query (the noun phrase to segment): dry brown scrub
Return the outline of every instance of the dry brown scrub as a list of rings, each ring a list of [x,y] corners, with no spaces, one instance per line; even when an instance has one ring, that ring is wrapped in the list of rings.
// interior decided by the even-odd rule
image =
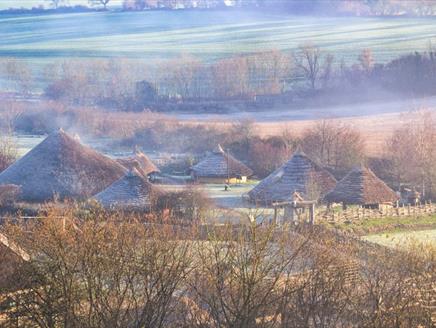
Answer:
[[[350,124],[353,128],[361,133],[362,137],[365,141],[365,149],[370,156],[377,156],[382,155],[387,141],[398,126],[398,122],[400,118],[400,114],[383,114],[356,118],[344,118],[330,119],[333,121]],[[301,136],[305,130],[314,126],[319,120],[304,120],[302,121],[268,122],[254,123],[254,131],[259,135],[264,137],[274,135],[280,135],[291,131],[295,136]]]
[[[148,127],[156,122],[173,121],[170,117],[160,114],[148,112],[134,113],[107,111],[97,107],[91,107],[66,105],[59,102],[42,100],[37,102],[13,101],[5,101],[0,104],[0,128],[26,133],[43,134],[49,133],[59,128],[71,131],[75,131],[82,135],[96,137],[126,138],[131,136],[138,130]]]
[[[435,250],[419,248],[400,253],[360,242],[349,236],[339,235],[323,229],[301,228],[296,232],[285,227],[263,226],[202,228],[196,225],[184,228],[166,225],[146,225],[141,222],[141,217],[97,211],[80,214],[73,209],[47,211],[43,219],[23,225],[14,224],[4,227],[2,231],[11,241],[25,249],[32,258],[16,268],[14,286],[20,287],[21,292],[8,294],[6,327],[124,327],[128,326],[147,327],[393,327],[430,326],[431,309],[425,307],[424,291],[435,282]]]
[[[183,125],[189,127],[203,126],[219,130],[226,130],[236,122],[222,119],[206,120],[179,120],[168,115],[146,112],[141,113],[109,112],[99,108],[66,106],[60,103],[52,101],[41,101],[33,103],[17,101],[6,101],[0,105],[1,128],[16,130],[28,133],[47,133],[59,127],[72,130],[84,135],[92,136],[111,137],[116,139],[130,137],[137,131],[151,126],[155,123],[173,125]],[[362,133],[366,146],[369,155],[380,155],[386,142],[405,115],[393,114],[383,114],[354,118],[340,118],[331,120],[349,124]],[[289,133],[297,137],[301,136],[303,132],[314,125],[318,121],[312,120],[284,120],[286,121],[262,122],[250,122],[253,133],[261,137],[278,136]]]

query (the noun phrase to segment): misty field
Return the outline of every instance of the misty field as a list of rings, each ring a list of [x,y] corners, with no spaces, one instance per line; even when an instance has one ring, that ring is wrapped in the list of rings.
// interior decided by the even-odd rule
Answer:
[[[371,48],[377,60],[383,62],[402,54],[426,49],[431,41],[436,35],[436,23],[435,19],[395,18],[357,18],[345,17],[339,18],[290,16],[285,14],[265,14],[250,12],[214,10],[216,11],[166,11],[87,13],[72,14],[4,16],[0,17],[0,57],[16,57],[27,58],[34,63],[50,61],[54,58],[83,57],[88,58],[111,57],[118,56],[150,60],[176,57],[181,54],[191,54],[205,60],[220,58],[237,53],[248,53],[271,49],[292,50],[302,43],[309,41],[335,54],[336,58],[354,62],[362,48]]]
[[[424,230],[422,231],[411,231],[391,233],[386,233],[374,235],[366,236],[365,239],[369,241],[377,243],[383,245],[393,247],[399,246],[400,247],[404,247],[411,243],[416,243],[414,242],[423,243],[430,243],[436,245],[436,230]]]

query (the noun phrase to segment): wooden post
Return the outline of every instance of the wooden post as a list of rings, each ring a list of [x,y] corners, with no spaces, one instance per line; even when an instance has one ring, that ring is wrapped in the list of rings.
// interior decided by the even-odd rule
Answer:
[[[311,205],[311,206],[309,210],[310,220],[310,224],[313,225],[315,224],[315,203],[314,203],[312,204]]]
[[[274,206],[274,210],[273,223],[276,224],[277,224],[277,214],[278,210],[277,212],[277,208],[278,207]]]

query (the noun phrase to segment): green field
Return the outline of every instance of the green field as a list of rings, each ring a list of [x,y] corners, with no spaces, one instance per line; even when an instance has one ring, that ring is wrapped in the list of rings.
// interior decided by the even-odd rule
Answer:
[[[436,245],[436,230],[425,230],[421,231],[411,231],[391,233],[386,233],[366,236],[364,239],[373,242],[383,245],[391,247],[406,247],[412,243],[428,243]]]
[[[429,43],[436,35],[436,20],[429,18],[358,18],[346,17],[338,18],[293,16],[288,14],[264,14],[257,12],[227,11],[214,10],[210,11],[162,11],[136,12],[109,12],[73,14],[4,16],[0,17],[0,57],[14,56],[28,59],[35,63],[52,61],[54,59],[73,57],[97,58],[118,56],[148,60],[176,57],[181,54],[191,54],[206,60],[228,56],[235,53],[247,53],[270,49],[292,50],[302,43],[310,41],[335,54],[337,60],[355,61],[361,49],[366,48],[372,49],[378,61],[386,61],[400,54],[426,49]]]

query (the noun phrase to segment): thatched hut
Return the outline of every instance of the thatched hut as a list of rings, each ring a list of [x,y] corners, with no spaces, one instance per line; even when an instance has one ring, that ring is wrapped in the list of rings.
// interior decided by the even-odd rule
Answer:
[[[55,198],[62,199],[85,199],[104,189],[113,182],[125,174],[126,169],[115,161],[82,144],[75,138],[70,136],[61,129],[49,135],[46,139],[0,174],[0,185],[13,184],[20,187],[19,201],[40,202],[49,201]]]
[[[5,235],[2,233],[0,233],[0,263],[2,264],[0,267],[0,291],[3,292],[14,291],[20,288],[18,281],[23,279],[17,279],[17,275],[19,274],[19,270],[22,264],[31,258],[27,252],[12,241]],[[1,315],[0,317],[0,327],[1,325]],[[0,297],[1,300],[1,294]]]
[[[251,169],[241,162],[236,159],[232,156],[224,151],[219,144],[208,156],[191,168],[191,175],[193,179],[199,182],[208,183],[241,183],[246,182],[248,177],[252,176],[253,172]]]
[[[263,180],[248,193],[249,199],[253,202],[258,204],[271,205],[272,203],[292,201],[292,197],[296,191],[305,199],[312,200],[319,199],[332,189],[336,184],[335,178],[326,170],[312,160],[299,149],[293,155],[291,159]]]
[[[399,198],[395,192],[390,188],[369,169],[363,166],[359,166],[350,171],[344,178],[337,183],[336,187],[325,196],[325,200],[330,203],[342,203],[344,206],[349,205],[359,205],[367,207],[378,207],[383,204],[387,204],[390,205],[396,202]]]
[[[136,149],[131,157],[121,158],[115,160],[129,170],[135,169],[141,174],[151,180],[161,172],[154,163],[141,151]]]
[[[155,202],[157,198],[162,192],[161,190],[146,180],[148,179],[135,169],[132,169],[123,177],[112,184],[107,188],[93,197],[98,202],[106,209],[136,211],[148,211]]]

